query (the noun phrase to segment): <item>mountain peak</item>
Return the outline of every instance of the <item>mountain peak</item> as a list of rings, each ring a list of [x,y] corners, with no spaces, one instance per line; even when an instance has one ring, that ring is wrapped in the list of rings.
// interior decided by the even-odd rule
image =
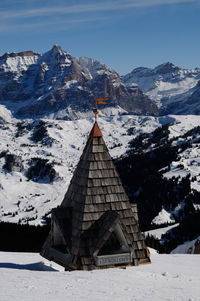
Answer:
[[[65,55],[66,57],[66,55],[71,57],[71,55],[67,53],[67,52],[62,49],[60,45],[55,44],[50,50],[45,53],[51,55],[49,56],[53,56],[55,57],[60,55],[61,56]]]
[[[57,55],[60,54],[58,55],[67,54],[67,52],[66,52],[63,50],[62,50],[61,46],[60,46],[56,44],[54,45],[53,45],[52,49],[49,51],[48,51],[51,55],[54,54],[52,55]]]
[[[176,66],[172,63],[171,62],[167,62],[165,63],[164,63],[160,65],[159,65],[154,69],[156,73],[165,74],[163,73],[168,73],[178,70],[180,70],[180,68]]]
[[[54,46],[53,44],[52,50],[55,51],[59,52],[63,50],[62,49],[60,45],[55,44]]]
[[[44,60],[49,63],[54,65],[55,64],[64,63],[71,64],[72,56],[62,49],[61,46],[57,45],[54,45],[50,50],[45,53],[41,59]]]

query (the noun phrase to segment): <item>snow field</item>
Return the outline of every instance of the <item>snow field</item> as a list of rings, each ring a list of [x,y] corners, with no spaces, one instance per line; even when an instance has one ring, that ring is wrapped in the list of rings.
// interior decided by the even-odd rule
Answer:
[[[151,257],[153,263],[140,266],[123,269],[118,268],[92,271],[80,271],[68,272],[52,270],[44,263],[42,258],[37,253],[10,253],[0,252],[0,268],[1,272],[0,285],[0,301],[20,301],[24,300],[33,301],[64,301],[68,300],[73,301],[77,301],[81,300],[86,301],[92,300],[99,301],[144,301],[200,301],[200,277],[199,273],[200,255],[161,255],[153,253]]]
[[[150,230],[145,232],[145,236],[149,235],[154,237],[158,239],[162,239],[161,238],[162,235],[167,233],[170,230],[178,226],[180,224],[178,223],[165,227],[153,230]]]

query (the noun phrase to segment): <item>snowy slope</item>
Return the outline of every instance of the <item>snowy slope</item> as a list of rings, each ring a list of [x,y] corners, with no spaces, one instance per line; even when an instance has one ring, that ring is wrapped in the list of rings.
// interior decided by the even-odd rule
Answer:
[[[0,113],[0,217],[2,221],[26,223],[28,220],[30,224],[40,224],[44,222],[44,216],[48,214],[50,210],[60,204],[66,191],[74,170],[79,159],[91,128],[94,121],[92,112],[85,115],[86,119],[70,121],[48,119],[44,119],[40,121],[28,119],[22,120],[13,118],[10,112],[4,106],[0,106]],[[129,143],[134,137],[143,132],[149,133],[153,131],[158,127],[164,124],[171,122],[170,131],[172,136],[177,137],[200,123],[200,116],[190,116],[187,121],[185,116],[167,116],[159,117],[127,115],[119,108],[108,108],[100,112],[99,117],[99,124],[104,136],[105,141],[113,158],[117,158],[125,153],[129,147]],[[48,161],[41,168],[40,174],[29,177],[27,173],[33,172],[33,167],[35,163],[41,164],[42,159]],[[194,173],[195,164],[190,164],[191,160],[186,159],[184,173],[190,171]],[[199,175],[192,184],[199,190]],[[198,164],[199,156],[197,152],[197,157],[192,159]],[[47,168],[47,174],[41,174],[44,168]],[[53,180],[50,179],[52,172],[54,176]],[[174,176],[172,168],[170,176]],[[190,152],[192,156],[192,148]],[[130,127],[132,130],[130,134]]]
[[[147,231],[145,232],[145,236],[152,236],[160,240],[163,234],[165,234],[172,229],[178,226],[179,225],[177,222],[176,224],[169,226],[153,230]]]
[[[24,52],[18,53],[18,55],[17,55],[14,53],[7,53],[2,56],[0,56],[0,72],[19,72],[26,71],[30,65],[35,64],[38,60],[40,56],[40,54],[36,53],[31,52],[33,51],[26,51]]]
[[[126,269],[111,269],[91,271],[60,272],[49,268],[43,260],[38,254],[28,253],[8,253],[0,252],[0,264],[1,274],[0,283],[1,301],[18,301],[25,300],[34,301],[38,300],[47,301],[62,301],[66,300],[77,301],[81,300],[86,301],[90,300],[103,301],[101,300],[109,301],[113,300],[120,301],[124,300],[129,301],[199,301],[200,292],[200,288],[199,284],[200,280],[199,270],[200,260],[200,255],[160,255],[153,252],[151,256],[152,264],[134,267],[129,267]]]
[[[188,148],[184,151],[179,154],[179,158],[176,162],[172,162],[170,166],[170,170],[163,174],[166,178],[171,178],[172,176],[179,177],[177,176],[184,177],[190,174],[194,181],[191,182],[191,187],[196,190],[200,190],[200,185],[199,187],[200,179],[199,167],[200,165],[200,150],[199,146],[200,136],[198,132],[187,136],[188,137],[179,137],[181,131],[183,136],[187,129],[188,132],[191,125],[198,127],[200,124],[198,117],[198,116],[188,115],[184,116],[179,116],[182,117],[176,116],[176,122],[170,128],[170,138],[177,137],[178,139],[173,142],[173,145],[180,145],[183,143],[191,143],[191,147]]]
[[[180,245],[171,252],[171,254],[200,254],[200,237],[199,237],[195,239],[194,240],[185,242],[185,243]]]
[[[18,156],[23,166],[22,169],[14,166],[14,170],[10,172],[5,169],[5,164],[6,156],[2,155],[0,159],[0,215],[2,221],[15,222],[21,221],[22,223],[28,221],[35,224],[42,222],[42,217],[54,207],[60,204],[66,191],[73,172],[79,159],[94,121],[92,112],[87,119],[82,119],[73,121],[53,120],[43,120],[47,127],[47,137],[42,140],[37,142],[33,141],[33,134],[37,125],[38,121],[30,120],[21,121],[11,117],[10,112],[3,107],[1,107],[3,121],[0,132],[0,153],[5,152]],[[128,128],[134,125],[137,128],[135,134],[140,131],[141,125],[148,132],[159,126],[159,120],[148,117],[144,118],[140,117],[124,115],[122,110],[108,109],[103,113],[99,114],[99,123],[112,156],[117,157],[125,153],[128,143],[133,136],[127,134]],[[39,182],[31,180],[29,181],[26,174],[33,158],[47,159],[50,164],[51,162],[59,178],[49,184],[49,179],[40,179]],[[19,122],[25,128],[19,133]]]
[[[152,220],[152,224],[160,225],[161,224],[167,223],[171,224],[169,223],[174,223],[175,221],[173,216],[172,213],[167,211],[166,209],[162,208],[162,209],[156,217]]]
[[[95,59],[90,58],[86,57],[79,57],[77,59],[79,63],[87,74],[89,71],[89,73],[91,80],[93,77],[93,79],[100,75],[105,74],[109,75],[113,75],[115,79],[116,79],[119,81],[118,75],[113,69],[109,68],[104,64]]]

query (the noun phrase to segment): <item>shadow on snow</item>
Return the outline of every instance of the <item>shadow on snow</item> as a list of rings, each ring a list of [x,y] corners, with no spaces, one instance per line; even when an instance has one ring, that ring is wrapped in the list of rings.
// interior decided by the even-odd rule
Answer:
[[[39,271],[58,271],[53,268],[45,265],[43,262],[39,262],[27,264],[18,264],[7,262],[0,263],[0,268],[16,269],[21,270]]]

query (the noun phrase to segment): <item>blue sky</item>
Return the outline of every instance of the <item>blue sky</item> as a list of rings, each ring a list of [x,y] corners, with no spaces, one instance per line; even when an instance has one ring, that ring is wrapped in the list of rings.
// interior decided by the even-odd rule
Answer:
[[[86,56],[98,59],[121,74],[129,73],[133,68],[140,66],[153,67],[164,62],[170,61],[177,65],[187,68],[200,67],[200,0],[92,0],[7,0],[0,0],[0,53],[28,50],[39,52],[44,52],[48,50],[55,44],[59,44],[65,50],[74,56]]]

